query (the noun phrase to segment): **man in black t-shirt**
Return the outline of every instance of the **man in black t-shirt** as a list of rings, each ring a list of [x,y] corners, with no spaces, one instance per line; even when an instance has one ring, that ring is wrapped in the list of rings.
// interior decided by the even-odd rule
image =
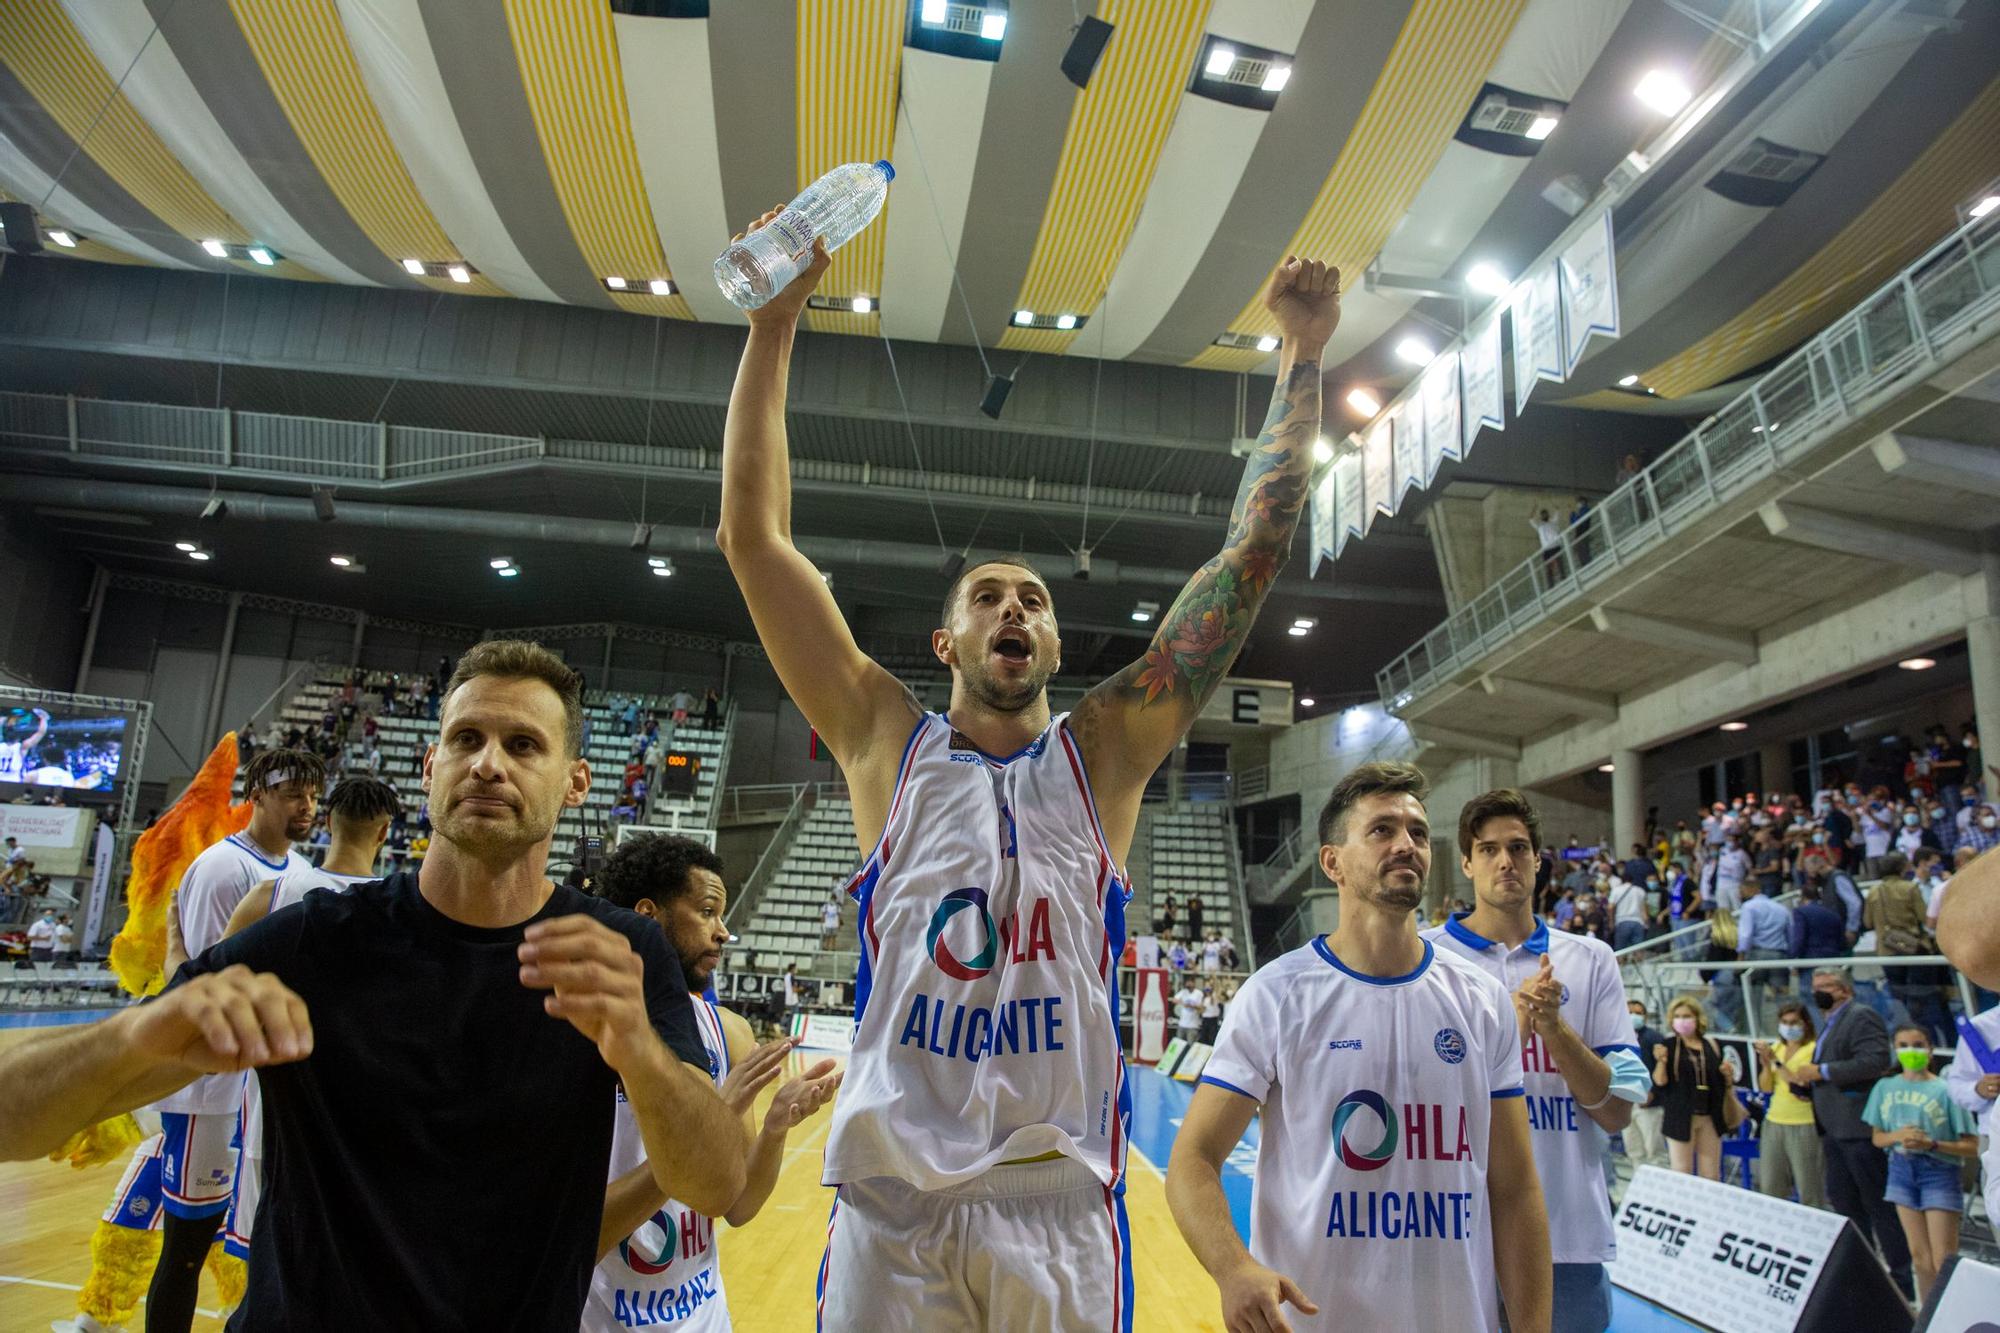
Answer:
[[[466,653],[448,689],[424,778],[438,835],[420,869],[359,885],[344,896],[315,891],[187,962],[163,996],[89,1028],[22,1044],[0,1055],[0,1160],[43,1155],[81,1126],[163,1096],[202,1073],[255,1068],[265,1104],[266,1179],[245,1297],[230,1330],[390,1328],[575,1329],[587,1289],[608,1168],[615,1085],[622,1083],[659,1183],[696,1210],[720,1215],[738,1197],[745,1179],[745,1136],[710,1082],[682,970],[659,930],[632,913],[550,883],[543,873],[559,812],[582,804],[590,773],[579,755],[580,695],[574,672],[534,644],[490,641]]]

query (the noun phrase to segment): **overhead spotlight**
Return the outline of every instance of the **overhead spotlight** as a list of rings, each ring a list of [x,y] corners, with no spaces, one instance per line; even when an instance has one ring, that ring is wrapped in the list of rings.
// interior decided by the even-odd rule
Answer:
[[[518,577],[521,571],[518,567],[510,565],[510,566],[497,570],[498,575],[503,578],[511,578]]]
[[[948,582],[955,581],[966,565],[967,555],[965,551],[947,551],[942,554],[939,564],[939,574]]]
[[[470,284],[470,274],[468,268],[462,264],[454,264],[447,267],[447,273],[453,282],[460,284]]]
[[[863,295],[859,295],[852,298],[850,305],[852,312],[858,314],[867,314],[873,309],[873,303],[870,297]]]
[[[1345,400],[1350,407],[1363,417],[1372,418],[1380,412],[1381,404],[1378,398],[1366,388],[1358,387],[1348,393]]]
[[[1056,316],[1056,327],[1060,330],[1071,330],[1076,327],[1077,319],[1075,315],[1066,313]]]
[[[1086,87],[1107,43],[1113,33],[1113,25],[1096,18],[1084,18],[1075,30],[1069,45],[1060,63],[1061,73],[1078,88]]]
[[[210,238],[202,241],[201,245],[204,251],[214,257],[221,258],[226,258],[228,253],[227,248],[223,242],[217,239]]]
[[[1740,732],[1748,729],[1748,722],[1738,720],[1720,724],[1719,730],[1726,732]]]
[[[1316,706],[1316,699],[1311,696],[1301,696],[1297,701],[1300,707],[1305,708],[1312,708]]]
[[[990,10],[981,18],[980,36],[987,41],[999,41],[1003,39],[1008,21],[1006,12]]]
[[[604,279],[605,284],[610,290],[621,291],[626,289],[628,285],[627,281],[623,276],[611,275]]]
[[[640,522],[635,524],[632,536],[628,545],[630,550],[642,552],[648,550],[652,539],[654,529],[652,525]]]
[[[2000,206],[2000,194],[1989,194],[1982,198],[1968,209],[1968,217],[1975,220],[1983,218]],[[52,238],[55,234],[51,232]]]
[[[1597,771],[1601,773],[1611,773],[1615,771],[1615,764],[1607,762],[1598,766]]]
[[[47,234],[49,239],[58,246],[64,248],[75,248],[76,242],[74,235],[67,230],[59,229],[50,229]]]
[[[1211,77],[1220,77],[1228,74],[1235,63],[1236,53],[1234,48],[1224,45],[1217,45],[1211,49],[1205,68],[1205,73]]]
[[[1639,376],[1635,373],[1623,376],[1617,382],[1618,386],[1627,388],[1635,386],[1639,383]]]
[[[674,291],[672,283],[664,279],[653,279],[648,284],[651,294],[663,297],[672,295]]]
[[[1286,65],[1273,65],[1268,70],[1260,85],[1262,91],[1275,93],[1283,90],[1287,85],[1291,72],[1291,67]]]
[[[1402,338],[1395,346],[1394,351],[1397,357],[1407,363],[1420,366],[1428,364],[1435,357],[1435,352],[1427,342],[1415,336]]]
[[[275,262],[273,254],[268,248],[260,246],[254,246],[248,249],[249,257],[260,266],[273,266]]]
[[[657,577],[672,577],[676,572],[676,568],[671,559],[667,557],[651,557],[648,561],[651,574]]]
[[[1633,93],[1644,105],[1660,114],[1670,116],[1676,114],[1692,100],[1693,93],[1682,78],[1671,70],[1654,69],[1646,72],[1634,87]]]
[[[175,548],[182,553],[190,553],[198,549],[197,543],[186,541],[180,541],[175,543]]]
[[[412,276],[424,276],[426,271],[424,262],[415,258],[406,258],[401,261],[405,271]]]
[[[1131,613],[1131,620],[1140,623],[1149,623],[1154,619],[1159,610],[1159,603],[1155,601],[1139,601]]]
[[[212,552],[204,548],[198,548],[187,553],[190,559],[203,562],[211,560],[213,556]]]
[[[1092,551],[1088,548],[1079,548],[1074,555],[1072,574],[1072,578],[1081,581],[1088,581],[1091,575],[1092,559]]]
[[[211,495],[198,516],[203,520],[217,520],[227,516],[228,510],[227,502],[216,496]]]
[[[1936,660],[1925,657],[1914,657],[1897,662],[1898,667],[1905,670],[1916,671],[1931,669],[1936,666]]]
[[[311,501],[317,520],[321,522],[335,521],[336,515],[333,492],[330,488],[314,487],[311,492]]]
[[[351,567],[354,563],[352,558],[346,555],[334,554],[329,557],[330,563],[336,567],[345,568]]]
[[[995,420],[1000,418],[1003,407],[1014,385],[1013,378],[1006,376],[994,375],[990,379],[980,405],[980,412]]]
[[[1310,617],[1297,617],[1288,629],[1288,634],[1294,637],[1305,637],[1315,628],[1317,623],[1316,618]]]
[[[1322,436],[1315,440],[1313,447],[1313,456],[1316,464],[1325,464],[1333,460],[1335,450],[1329,440]]]
[[[1277,350],[1280,344],[1280,339],[1271,335],[1266,335],[1258,338],[1256,348],[1261,352],[1267,353]]]
[[[1034,323],[1035,315],[1033,311],[1025,308],[1016,310],[1013,317],[1013,323],[1018,326],[1030,326]]]
[[[496,571],[505,569],[510,567],[513,563],[509,557],[497,557],[489,560],[489,566]]]
[[[943,24],[947,16],[948,8],[946,0],[922,0],[920,15],[922,22],[933,25]]]
[[[1504,294],[1512,284],[1492,263],[1480,262],[1472,266],[1464,276],[1465,286],[1476,293],[1489,296],[1498,296]]]
[[[1544,115],[1535,117],[1525,135],[1530,140],[1546,140],[1559,123],[1557,117]]]

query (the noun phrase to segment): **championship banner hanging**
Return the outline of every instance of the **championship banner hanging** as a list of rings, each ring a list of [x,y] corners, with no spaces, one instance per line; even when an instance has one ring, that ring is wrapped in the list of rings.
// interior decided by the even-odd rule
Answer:
[[[1428,483],[1430,475],[1425,466],[1426,436],[1421,412],[1404,410],[1386,414],[1391,424],[1396,481],[1396,507],[1400,508],[1404,495],[1414,489],[1420,489]]]
[[[1463,456],[1468,456],[1479,429],[1505,430],[1504,395],[1502,375],[1500,318],[1496,312],[1483,326],[1468,333],[1459,354],[1462,403]]]
[[[1336,467],[1330,466],[1324,470],[1313,488],[1310,516],[1310,561],[1309,576],[1316,576],[1322,561],[1337,557],[1338,549],[1334,535],[1337,527],[1336,506]]]
[[[1514,353],[1516,415],[1524,410],[1530,393],[1539,379],[1561,383],[1565,377],[1562,355],[1562,318],[1558,275],[1554,264],[1525,278],[1514,290],[1510,315]]]
[[[1459,358],[1455,350],[1436,357],[1422,374],[1416,405],[1422,416],[1425,439],[1425,480],[1427,485],[1434,479],[1441,463],[1445,458],[1457,459],[1462,457],[1460,413]]]
[[[1385,418],[1373,427],[1363,441],[1362,460],[1364,479],[1364,535],[1378,513],[1393,513],[1396,497],[1394,490],[1394,459],[1389,421]]]
[[[1339,457],[1334,464],[1336,499],[1335,555],[1339,554],[1348,540],[1362,535],[1366,527],[1366,506],[1363,492],[1362,457],[1359,453],[1348,453]]]
[[[1616,284],[1612,217],[1608,208],[1601,214],[1598,224],[1589,226],[1565,250],[1559,260],[1564,331],[1563,375],[1575,370],[1593,333],[1616,339],[1621,333]]]

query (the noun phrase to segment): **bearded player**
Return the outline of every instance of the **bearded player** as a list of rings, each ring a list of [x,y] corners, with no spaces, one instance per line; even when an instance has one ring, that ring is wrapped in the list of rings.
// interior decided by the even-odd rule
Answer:
[[[970,565],[950,588],[932,647],[953,678],[948,710],[927,715],[909,690],[860,650],[820,574],[791,541],[786,377],[797,317],[828,264],[824,254],[772,301],[754,312],[726,424],[720,543],[781,681],[840,763],[852,793],[855,835],[868,857],[850,889],[859,907],[861,942],[854,1049],[826,1143],[823,1183],[838,1187],[817,1295],[823,1329],[1131,1328],[1132,1285],[1122,1188],[1129,1104],[1117,1027],[1116,961],[1122,951],[1127,888],[1122,870],[1146,781],[1175,748],[1230,667],[1289,551],[1308,487],[1320,417],[1320,352],[1339,320],[1337,270],[1295,258],[1278,268],[1264,299],[1284,338],[1272,406],[1247,466],[1222,550],[1191,577],[1143,657],[1094,688],[1072,714],[1051,717],[1045,689],[1063,654],[1050,588],[1019,559]]]

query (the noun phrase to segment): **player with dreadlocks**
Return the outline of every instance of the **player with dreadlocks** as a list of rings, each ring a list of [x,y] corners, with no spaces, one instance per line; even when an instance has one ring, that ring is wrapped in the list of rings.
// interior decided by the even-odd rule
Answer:
[[[402,798],[388,783],[369,777],[352,777],[338,782],[326,798],[325,811],[330,840],[322,865],[290,871],[256,886],[236,907],[223,934],[225,938],[274,913],[298,903],[315,888],[342,893],[356,884],[379,878],[374,867]],[[246,1262],[264,1175],[262,1105],[258,1083],[253,1076],[244,1080],[240,1168],[224,1231],[225,1252]]]

